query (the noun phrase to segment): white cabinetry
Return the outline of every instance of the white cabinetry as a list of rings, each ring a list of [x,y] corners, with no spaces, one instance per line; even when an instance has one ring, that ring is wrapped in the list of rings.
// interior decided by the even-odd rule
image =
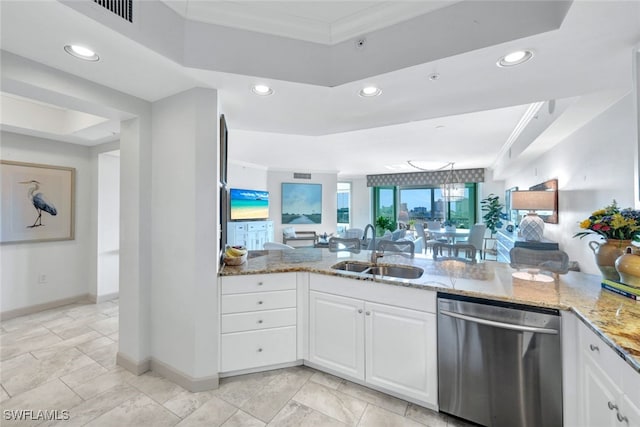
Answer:
[[[296,275],[292,273],[221,277],[220,318],[221,331],[220,346],[220,372],[225,373],[297,361]]]
[[[578,399],[579,425],[586,427],[628,426],[635,427],[640,427],[640,373],[636,372],[599,337],[585,325],[580,323],[578,329]]]
[[[250,250],[262,250],[265,242],[274,240],[273,221],[246,221],[244,222],[229,222],[228,227],[227,240],[229,245],[241,245]]]
[[[361,381],[376,388],[402,396],[435,408],[437,404],[436,317],[434,313],[380,303],[389,299],[385,287],[396,292],[394,304],[405,304],[414,309],[416,305],[427,310],[435,306],[435,294],[427,291],[367,283],[364,287],[357,281],[332,277],[311,275],[310,284],[309,331],[309,361],[316,366],[326,368],[332,373],[345,375],[352,379]],[[334,295],[340,287],[348,296]]]

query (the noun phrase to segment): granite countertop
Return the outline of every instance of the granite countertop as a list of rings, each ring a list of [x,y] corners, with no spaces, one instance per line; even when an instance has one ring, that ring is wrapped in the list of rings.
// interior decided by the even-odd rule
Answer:
[[[431,258],[418,255],[412,259],[388,253],[377,262],[381,264],[402,264],[418,266],[426,270],[419,279],[399,279],[383,277],[364,277],[354,273],[335,270],[330,267],[341,261],[369,261],[370,251],[362,251],[357,254],[346,252],[331,253],[327,249],[311,248],[300,248],[290,251],[251,251],[245,264],[238,266],[222,266],[220,276],[302,271],[374,281],[399,286],[405,286],[490,299],[572,311],[637,371],[640,372],[640,303],[603,290],[600,285],[601,277],[577,272],[560,275],[557,281],[548,283],[512,278],[513,269],[507,264],[490,261],[469,265],[461,263],[434,262]]]

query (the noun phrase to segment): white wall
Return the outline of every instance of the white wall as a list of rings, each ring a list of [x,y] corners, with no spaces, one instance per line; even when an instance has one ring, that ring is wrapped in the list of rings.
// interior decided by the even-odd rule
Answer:
[[[218,238],[217,234],[218,214],[217,168],[218,160],[218,120],[210,120],[217,115],[217,91],[197,88],[189,90],[153,103],[152,206],[151,226],[152,232],[151,351],[153,358],[170,366],[175,370],[196,380],[217,375],[217,280]]]
[[[102,297],[114,296],[119,290],[119,262],[120,232],[119,228],[120,204],[120,160],[119,151],[98,154],[98,181],[97,236],[97,282],[96,297],[99,302]]]
[[[366,184],[366,178],[353,178],[344,180],[351,182],[351,228],[357,228],[364,229],[366,225],[372,222],[371,207],[372,203],[371,198],[371,189]]]
[[[239,162],[229,162],[228,165],[227,175],[228,180],[227,185],[228,188],[234,188],[260,190],[267,191],[267,167],[263,166],[246,164]]]
[[[281,187],[282,183],[322,184],[322,215],[321,224],[297,224],[293,227],[299,231],[315,231],[319,234],[324,233],[335,233],[337,229],[337,174],[333,173],[311,173],[313,179],[293,179],[293,171],[268,171],[268,190],[270,193],[270,219],[274,221],[274,235],[276,241],[282,241],[282,229],[292,225],[282,225],[281,220],[282,208]],[[307,246],[309,242],[301,242]],[[297,172],[305,172],[298,169]]]
[[[559,187],[559,224],[545,224],[544,237],[559,242],[560,248],[568,253],[571,260],[578,261],[582,271],[592,274],[599,274],[593,255],[587,244],[589,240],[599,240],[587,238],[581,240],[572,237],[579,229],[578,223],[589,216],[591,212],[610,204],[614,198],[621,207],[634,207],[634,194],[635,158],[637,154],[637,139],[635,127],[636,115],[631,94],[624,98],[592,121],[571,135],[551,150],[529,164],[526,170],[522,170],[506,179],[506,187],[518,186],[521,190],[550,179],[557,178]]]
[[[92,251],[91,244],[93,240],[91,235],[92,213],[91,205],[92,173],[89,147],[6,132],[1,132],[0,158],[7,160],[70,167],[76,168],[75,221],[75,239],[70,241],[9,244],[0,246],[2,267],[0,275],[2,282],[0,311],[3,312],[78,296],[90,294],[89,266]],[[47,282],[43,284],[38,283],[38,274],[46,274]]]

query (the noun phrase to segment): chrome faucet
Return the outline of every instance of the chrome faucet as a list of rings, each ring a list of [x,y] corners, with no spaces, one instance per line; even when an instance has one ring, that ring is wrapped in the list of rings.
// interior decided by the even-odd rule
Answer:
[[[371,253],[371,257],[370,259],[371,263],[376,264],[378,259],[384,256],[384,253],[377,251],[376,244],[376,238],[375,227],[371,224],[367,224],[364,229],[363,236],[363,240],[366,242],[368,229],[371,228],[372,233],[372,237],[370,247],[372,248]]]

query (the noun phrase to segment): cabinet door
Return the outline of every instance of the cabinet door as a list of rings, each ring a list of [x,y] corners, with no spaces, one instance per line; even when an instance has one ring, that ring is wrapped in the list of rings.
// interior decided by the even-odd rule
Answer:
[[[364,380],[364,301],[311,291],[310,296],[309,319],[309,360],[313,363],[320,365],[337,372],[359,379]]]
[[[626,427],[640,427],[640,408],[631,401],[630,397],[625,395],[623,401],[620,413],[621,415],[621,426]]]
[[[436,318],[435,314],[366,302],[365,307],[365,336],[366,382],[426,402],[437,405]]]
[[[581,390],[580,391],[581,420],[580,425],[586,427],[605,427],[618,425],[617,415],[621,399],[622,392],[594,361],[591,357],[583,352],[580,373]]]

